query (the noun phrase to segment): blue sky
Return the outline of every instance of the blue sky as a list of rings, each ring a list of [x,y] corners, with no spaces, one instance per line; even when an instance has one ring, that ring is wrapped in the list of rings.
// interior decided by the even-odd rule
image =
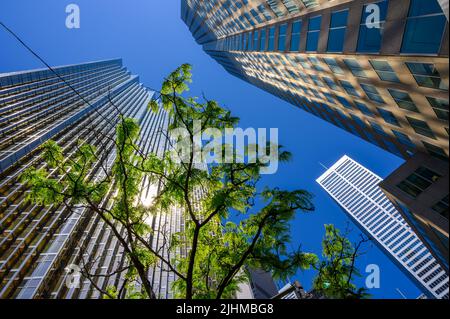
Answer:
[[[330,223],[344,229],[348,220],[342,211],[314,181],[325,171],[319,162],[329,167],[345,153],[382,177],[386,177],[404,161],[346,132],[230,75],[198,46],[180,18],[180,0],[67,0],[2,0],[0,4],[0,19],[17,33],[52,66],[121,57],[131,73],[140,74],[141,82],[150,87],[159,87],[162,78],[182,63],[192,63],[194,75],[191,93],[200,97],[203,91],[209,99],[215,99],[241,118],[241,127],[268,128],[279,128],[279,142],[294,155],[293,161],[280,167],[277,174],[265,177],[263,183],[288,189],[304,188],[315,194],[316,211],[308,215],[299,215],[291,226],[295,245],[301,244],[304,250],[319,253],[324,232],[323,224]],[[360,259],[359,266],[363,273],[367,264],[378,264],[381,271],[381,288],[370,291],[374,298],[402,298],[395,288],[399,289],[409,298],[415,298],[421,293],[394,264],[375,247],[369,247],[369,252]],[[0,29],[0,73],[44,67],[10,36]],[[81,28],[69,30],[65,26],[65,7],[71,3],[79,4],[81,11]],[[311,271],[300,272],[296,278],[308,289],[313,275]],[[359,232],[353,227],[355,241]]]

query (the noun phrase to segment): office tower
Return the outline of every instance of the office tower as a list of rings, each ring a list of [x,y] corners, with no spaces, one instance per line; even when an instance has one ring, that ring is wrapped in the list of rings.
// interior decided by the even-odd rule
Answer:
[[[75,206],[71,211],[64,206],[40,207],[25,201],[28,191],[19,181],[20,174],[28,167],[45,167],[39,146],[49,139],[57,141],[69,158],[76,148],[79,140],[95,145],[100,152],[99,160],[90,173],[88,178],[99,179],[111,168],[115,158],[114,141],[115,128],[120,114],[137,120],[141,127],[140,145],[143,152],[162,155],[168,144],[160,130],[168,127],[168,114],[162,111],[156,114],[146,109],[153,93],[139,83],[139,77],[130,74],[119,59],[53,68],[63,81],[48,69],[23,72],[0,74],[0,280],[0,298],[98,298],[102,295],[95,289],[89,280],[83,280],[78,288],[67,284],[71,279],[66,269],[87,267],[97,285],[103,289],[111,285],[121,285],[124,279],[120,274],[105,277],[126,265],[126,257],[121,246],[111,230],[97,214],[82,206]],[[158,213],[148,221],[156,232],[152,242],[155,247],[161,247],[159,235],[163,226],[166,231],[180,230],[182,219],[179,211],[175,210],[171,213]],[[169,284],[174,278],[164,272],[158,266],[148,274],[157,296],[163,298],[170,298]],[[141,201],[150,203],[158,188],[143,181]],[[104,205],[112,205],[111,198],[115,192],[113,188],[104,200]]]
[[[449,179],[448,162],[439,161],[432,157],[427,157],[422,153],[418,153],[394,172],[381,182],[380,186],[387,196],[402,214],[416,232],[434,253],[436,257],[448,272],[449,248],[448,235],[449,219]]]
[[[418,151],[441,157],[448,157],[448,22],[437,0],[319,1],[276,0],[272,1],[191,1],[182,1],[182,17],[198,43],[202,44],[205,51],[231,73],[285,100],[401,157],[407,158]],[[370,13],[374,10],[379,11],[380,22],[370,24],[371,18]]]
[[[236,299],[270,299],[278,294],[278,290],[271,274],[272,273],[259,269],[248,269],[249,278],[248,282],[239,285],[240,290],[236,295]]]
[[[372,239],[401,270],[412,279],[415,284],[428,296],[434,298],[443,298],[448,299],[449,293],[449,279],[447,273],[434,257],[429,250],[381,190],[379,184],[382,180],[381,178],[347,156],[344,156],[316,180],[340,206],[355,224]]]
[[[273,297],[273,296],[277,294],[278,290],[274,282],[272,275],[268,272],[258,269],[249,269],[250,279],[250,286],[251,286],[254,299],[269,299]]]
[[[239,0],[234,1],[224,0],[212,1],[182,0],[181,15],[196,41],[203,46],[204,50],[230,73],[270,93],[406,160],[405,166],[393,173],[394,186],[382,188],[390,197],[398,199],[393,202],[411,225],[421,223],[424,230],[418,233],[436,254],[440,254],[447,265],[449,232],[448,211],[448,185],[441,187],[442,182],[430,185],[427,193],[435,196],[414,196],[411,204],[411,194],[398,189],[397,182],[410,176],[420,167],[439,167],[438,176],[448,177],[449,134],[448,109],[449,66],[448,55],[448,0],[426,0]]]
[[[327,299],[322,296],[318,294],[314,291],[308,292],[306,292],[300,282],[296,281],[292,284],[288,283],[278,291],[280,292],[275,296],[274,295],[273,299]]]

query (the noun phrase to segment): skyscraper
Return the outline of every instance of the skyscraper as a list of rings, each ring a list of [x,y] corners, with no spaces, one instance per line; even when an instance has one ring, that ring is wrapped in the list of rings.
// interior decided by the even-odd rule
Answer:
[[[270,272],[268,272],[258,269],[252,269],[248,268],[249,280],[248,282],[239,285],[240,290],[236,295],[237,299],[270,299],[275,296],[278,292],[276,285]]]
[[[113,164],[115,157],[114,142],[104,136],[114,137],[115,129],[121,115],[137,119],[141,127],[140,145],[143,152],[161,154],[166,150],[168,143],[161,130],[168,126],[168,115],[163,111],[156,113],[146,110],[153,93],[139,83],[139,77],[130,74],[122,65],[122,60],[111,60],[53,68],[59,77],[48,69],[0,74],[0,298],[100,298],[101,294],[88,279],[81,282],[79,287],[67,285],[71,273],[67,271],[87,264],[97,286],[103,289],[112,285],[117,286],[123,282],[123,276],[115,272],[126,264],[126,257],[121,246],[111,230],[97,214],[82,206],[76,206],[71,210],[64,206],[41,207],[25,201],[28,191],[19,181],[19,176],[28,166],[45,167],[39,146],[51,139],[56,141],[70,157],[80,140],[97,146],[102,159],[93,167],[90,179],[100,179]],[[149,221],[155,231],[153,245],[159,248],[161,230],[174,231],[183,226],[180,212],[174,209],[172,213],[156,214]],[[170,298],[172,295],[168,288],[174,277],[164,273],[159,265],[148,275],[159,298]],[[148,202],[157,190],[157,186],[149,185],[144,180],[141,199]],[[103,204],[110,205],[115,190],[111,190]]]
[[[448,176],[449,134],[448,88],[449,84],[448,41],[448,1],[428,0],[254,0],[222,0],[212,1],[182,0],[181,15],[196,41],[203,46],[204,50],[230,73],[278,97],[406,160],[406,164],[392,175],[392,185],[382,188],[391,197],[397,199],[394,203],[411,225],[421,223],[424,230],[420,234],[448,262],[449,223],[448,218],[448,185],[443,188],[441,183],[429,185],[427,193],[412,199],[410,193],[398,190],[397,184],[414,174],[419,167],[438,165],[442,178]],[[431,198],[425,194],[434,194]],[[400,204],[408,210],[401,209]]]
[[[416,284],[428,297],[449,299],[449,279],[448,274],[431,253],[427,247],[410,227],[402,216],[381,190],[379,184],[382,180],[381,178],[347,156],[344,156],[316,180],[343,209],[352,221],[373,240],[400,269],[413,280]]]
[[[297,106],[355,134],[393,153],[405,158],[418,151],[448,158],[448,22],[437,0],[331,1],[218,1],[210,2],[189,0],[182,2],[182,16],[198,43],[229,72]],[[379,21],[372,22],[371,12],[379,13]]]

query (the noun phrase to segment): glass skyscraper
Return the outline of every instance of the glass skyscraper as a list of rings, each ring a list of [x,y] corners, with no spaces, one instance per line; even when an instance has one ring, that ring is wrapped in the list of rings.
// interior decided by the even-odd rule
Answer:
[[[371,0],[359,1],[339,0],[333,1],[267,0],[222,0],[212,1],[182,0],[182,18],[198,43],[202,45],[205,51],[230,73],[267,91],[291,103],[296,106],[348,131],[401,157],[406,158],[419,151],[441,158],[448,158],[448,22],[437,0]]]
[[[42,167],[46,165],[41,156],[39,146],[51,139],[56,141],[70,158],[80,140],[95,145],[100,152],[101,158],[92,170],[89,178],[100,179],[111,167],[115,159],[114,140],[115,129],[121,115],[136,119],[141,127],[140,145],[143,152],[161,155],[168,148],[168,141],[160,131],[168,128],[169,118],[166,112],[153,113],[146,108],[154,93],[140,84],[139,77],[129,73],[120,59],[53,68],[65,83],[48,69],[0,74],[0,298],[99,298],[101,295],[85,277],[78,288],[67,285],[69,273],[67,269],[74,265],[88,268],[97,286],[105,290],[110,285],[119,286],[125,279],[119,274],[113,274],[117,270],[123,268],[127,261],[123,249],[110,229],[97,214],[82,206],[77,206],[70,210],[64,206],[41,207],[25,201],[28,191],[19,181],[20,174],[29,166]],[[165,255],[161,233],[180,231],[183,226],[181,211],[175,209],[168,213],[159,213],[151,217],[148,223],[154,228],[153,247],[162,248],[161,253]],[[157,298],[171,298],[170,283],[176,278],[161,270],[162,266],[158,265],[148,273]],[[143,180],[141,199],[145,205],[159,188]],[[112,205],[113,188],[102,204]]]
[[[383,188],[411,225],[420,223],[420,236],[432,245],[448,265],[449,218],[449,187],[442,181],[448,178],[449,132],[449,66],[448,55],[449,47],[448,0],[217,0],[213,1],[181,0],[181,16],[195,39],[207,53],[233,75],[258,87],[314,115],[408,161],[387,180]],[[397,187],[421,167],[429,169],[439,167],[438,175],[443,178],[437,183],[432,182],[423,194]]]
[[[378,186],[382,179],[372,172],[347,156],[344,156],[316,180],[320,185],[343,209],[354,223],[371,238],[373,242],[392,259],[404,273],[408,275],[427,296],[434,298],[449,298],[449,279],[448,274],[435,259],[427,247],[411,228],[406,221]]]

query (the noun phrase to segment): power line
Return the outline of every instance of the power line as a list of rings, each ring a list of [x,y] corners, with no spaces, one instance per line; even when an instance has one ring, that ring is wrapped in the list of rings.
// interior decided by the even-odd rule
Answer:
[[[24,47],[34,56],[41,62],[55,75],[66,85],[79,97],[89,106],[97,113],[105,119],[104,115],[99,112],[93,107],[91,103],[87,100],[69,83],[52,68],[44,59],[29,46],[12,30],[8,27],[1,21],[0,20],[0,25],[10,34]]]

